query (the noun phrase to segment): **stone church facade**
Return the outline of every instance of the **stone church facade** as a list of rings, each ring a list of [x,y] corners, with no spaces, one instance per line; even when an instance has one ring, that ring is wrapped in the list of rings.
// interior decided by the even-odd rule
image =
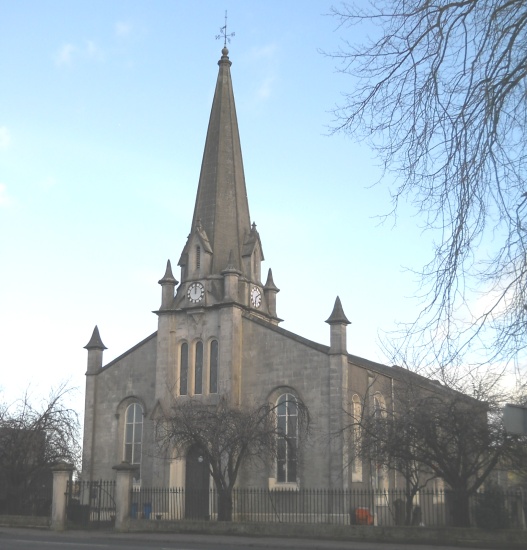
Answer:
[[[87,480],[110,479],[115,476],[114,465],[126,461],[139,466],[138,482],[145,486],[185,486],[188,472],[195,457],[191,448],[186,456],[161,457],[155,452],[154,425],[157,408],[173,399],[194,399],[214,406],[223,397],[233,406],[247,406],[298,399],[307,406],[312,420],[312,434],[295,457],[285,454],[269,464],[252,464],[240,474],[239,486],[254,487],[356,488],[393,486],[396,482],[393,474],[372,471],[353,458],[353,437],[336,437],[352,414],[359,415],[365,396],[383,408],[391,406],[390,390],[399,378],[397,369],[348,354],[346,343],[347,320],[338,297],[328,305],[328,345],[317,343],[281,328],[277,311],[278,291],[271,270],[262,274],[263,248],[259,233],[250,218],[228,53],[224,47],[219,63],[219,72],[211,111],[190,234],[179,259],[180,283],[176,279],[170,261],[161,280],[161,304],[158,310],[158,330],[108,364],[103,365],[104,346],[96,326],[88,345],[82,477]],[[283,416],[294,416],[295,410],[285,410]]]

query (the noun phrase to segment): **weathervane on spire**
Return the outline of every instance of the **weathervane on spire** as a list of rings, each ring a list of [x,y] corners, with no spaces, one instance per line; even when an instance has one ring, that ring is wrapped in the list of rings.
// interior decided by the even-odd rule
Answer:
[[[227,34],[227,9],[225,12],[225,24],[224,26],[220,28],[220,34],[216,35],[216,39],[220,39],[223,38],[224,40],[224,46],[225,48],[227,43],[230,43],[230,39],[235,36],[235,32],[230,33],[232,34]]]

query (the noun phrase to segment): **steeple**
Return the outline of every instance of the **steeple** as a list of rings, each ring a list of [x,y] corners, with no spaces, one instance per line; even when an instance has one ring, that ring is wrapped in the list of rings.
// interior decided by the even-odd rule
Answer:
[[[230,264],[242,266],[242,251],[245,240],[250,234],[251,228],[240,141],[230,69],[231,65],[228,55],[228,49],[224,46],[219,64],[219,70],[206,139],[190,236],[198,232],[210,246],[212,257],[209,275],[219,274]],[[189,260],[190,237],[179,261],[180,266],[185,267]],[[190,273],[182,269],[187,275],[183,277],[183,282],[189,278]]]

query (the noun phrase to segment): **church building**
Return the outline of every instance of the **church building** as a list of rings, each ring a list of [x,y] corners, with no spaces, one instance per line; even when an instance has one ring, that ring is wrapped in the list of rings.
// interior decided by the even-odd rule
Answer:
[[[274,403],[302,401],[310,412],[312,433],[299,453],[286,451],[268,464],[250,465],[237,479],[241,487],[278,488],[345,488],[388,487],[396,483],[386,471],[374,471],[353,457],[353,435],[336,437],[353,414],[359,416],[365,395],[379,407],[391,407],[390,387],[399,379],[399,370],[347,353],[347,318],[338,296],[327,304],[327,343],[317,343],[280,327],[278,280],[281,266],[262,272],[264,245],[250,214],[227,47],[222,48],[219,70],[206,138],[200,176],[188,239],[178,259],[179,272],[168,262],[159,283],[161,287],[157,331],[106,365],[102,362],[105,347],[96,326],[88,345],[82,475],[83,480],[111,479],[116,476],[112,467],[124,461],[138,466],[137,483],[143,486],[184,487],[196,460],[191,448],[186,456],[160,457],[155,453],[154,428],[157,408],[173,400],[193,399],[212,406],[225,398],[231,406],[255,406],[267,402]],[[295,441],[295,407],[280,408],[290,441]]]

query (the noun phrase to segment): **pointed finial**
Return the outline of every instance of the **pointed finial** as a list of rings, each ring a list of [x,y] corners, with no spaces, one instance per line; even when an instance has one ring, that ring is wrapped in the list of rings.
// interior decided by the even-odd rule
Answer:
[[[90,340],[86,346],[84,346],[84,349],[90,350],[92,349],[96,349],[103,350],[107,349],[102,342],[97,325],[96,325],[94,329]]]
[[[231,248],[230,251],[227,265],[227,269],[232,269],[236,267],[235,265],[234,258],[233,250]]]
[[[334,324],[344,324],[346,325],[351,324],[345,315],[342,306],[340,298],[337,296],[334,306],[333,310],[330,316],[325,322],[331,325]]]
[[[158,281],[158,284],[162,285],[169,284],[176,285],[179,283],[178,282],[174,277],[172,272],[171,263],[169,259],[167,262],[166,270],[164,275],[163,278]]]
[[[271,268],[269,268],[268,273],[267,279],[266,283],[264,287],[265,290],[272,290],[276,292],[279,292],[279,290],[276,286],[274,282]]]
[[[229,255],[229,257],[226,268],[222,271],[222,275],[230,273],[236,273],[241,275],[241,273],[238,269],[236,260],[235,259],[234,252],[231,248]]]
[[[231,42],[230,41],[231,37],[235,37],[235,32],[230,33],[232,34],[227,34],[227,9],[225,12],[225,24],[224,26],[220,28],[220,34],[215,36],[217,40],[223,38],[224,40],[224,49],[226,49],[226,44]],[[228,53],[226,51],[225,55]]]

